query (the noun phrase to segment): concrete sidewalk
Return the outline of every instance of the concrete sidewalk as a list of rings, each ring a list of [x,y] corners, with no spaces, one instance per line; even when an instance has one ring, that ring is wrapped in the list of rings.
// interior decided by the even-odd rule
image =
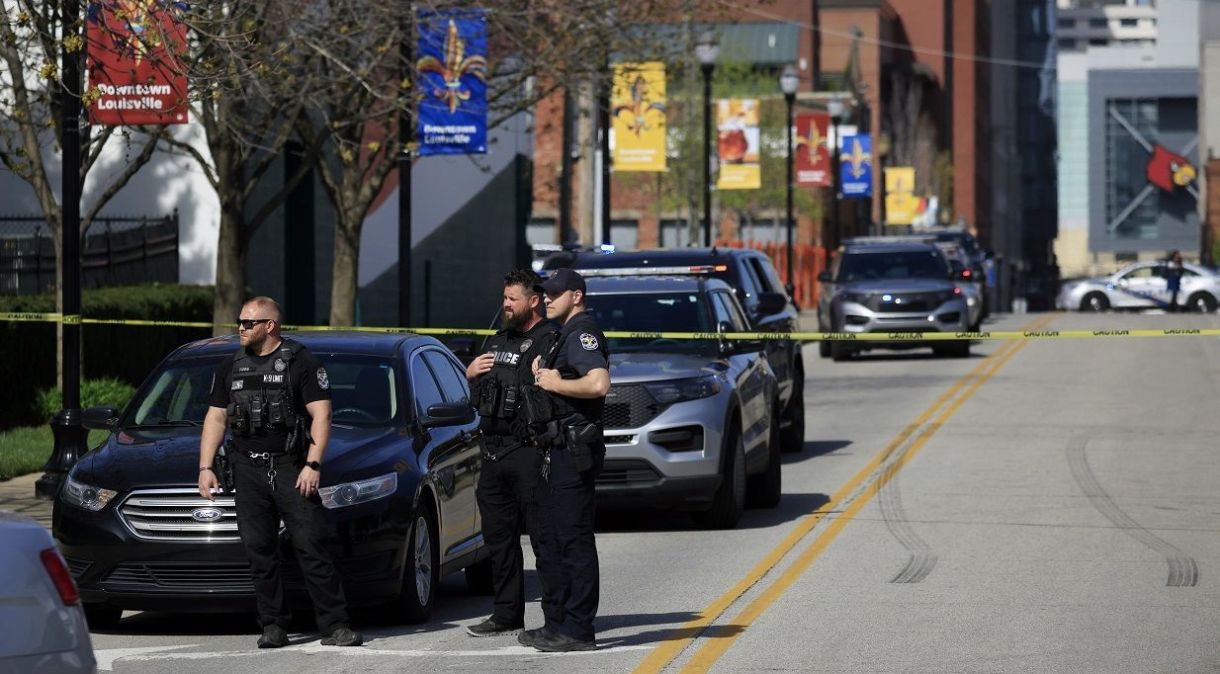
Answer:
[[[45,527],[50,529],[52,517],[52,501],[40,499],[35,496],[35,482],[42,476],[41,471],[17,477],[7,481],[0,482],[0,510],[14,511],[33,518]]]

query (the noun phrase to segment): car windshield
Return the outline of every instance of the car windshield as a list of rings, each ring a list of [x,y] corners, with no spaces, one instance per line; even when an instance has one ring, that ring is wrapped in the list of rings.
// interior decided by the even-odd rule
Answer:
[[[924,278],[945,279],[949,272],[943,257],[935,251],[913,251],[859,252],[844,255],[841,262],[838,278],[838,282],[848,282],[868,280]]]
[[[146,382],[127,409],[127,414],[120,425],[128,429],[151,429],[201,426],[208,409],[213,376],[224,355],[212,357],[181,360],[169,363]],[[398,384],[391,361],[371,356],[318,353],[326,369],[332,394],[333,422],[337,425],[364,426],[387,426],[398,414]]]
[[[709,311],[704,295],[694,292],[670,293],[591,294],[588,299],[588,310],[603,331],[654,332],[714,332]],[[676,340],[668,338],[608,338],[608,346],[612,353],[647,351],[664,351],[688,353],[714,352],[717,346],[713,340]]]

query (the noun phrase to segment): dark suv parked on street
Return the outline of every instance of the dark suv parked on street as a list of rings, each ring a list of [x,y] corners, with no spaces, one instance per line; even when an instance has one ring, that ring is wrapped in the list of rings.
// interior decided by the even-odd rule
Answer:
[[[423,621],[432,608],[440,576],[465,568],[472,583],[487,586],[486,565],[474,492],[481,464],[477,426],[462,366],[442,344],[431,337],[364,333],[310,333],[290,336],[308,347],[327,366],[333,398],[332,435],[323,463],[320,495],[332,525],[327,537],[352,605],[387,604],[393,615],[408,621]],[[92,627],[117,623],[123,610],[252,611],[254,603],[250,568],[238,535],[233,495],[224,493],[211,502],[196,493],[199,438],[214,372],[222,358],[240,347],[233,336],[192,342],[171,353],[144,382],[124,411],[92,407],[83,414],[87,426],[112,430],[103,446],[85,455],[72,469],[54,506],[53,531],[78,585]],[[295,602],[305,600],[303,581],[293,560],[284,569],[286,589]],[[294,558],[285,533],[280,531],[286,561]]]
[[[799,330],[798,309],[785,289],[770,259],[758,250],[714,247],[621,252],[566,251],[553,254],[544,261],[543,270],[570,267],[579,270],[606,269],[631,269],[641,274],[664,274],[666,269],[707,268],[712,278],[720,279],[733,289],[746,315],[750,332],[789,333]],[[804,385],[804,366],[800,342],[787,339],[767,339],[764,344],[764,353],[778,381],[778,398],[781,411],[780,424],[780,447],[787,452],[801,451],[805,434]]]

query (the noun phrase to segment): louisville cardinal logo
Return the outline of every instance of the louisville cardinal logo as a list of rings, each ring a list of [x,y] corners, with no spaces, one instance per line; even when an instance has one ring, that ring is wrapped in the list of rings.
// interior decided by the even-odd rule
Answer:
[[[1197,174],[1196,170],[1186,158],[1157,145],[1154,149],[1146,168],[1146,174],[1149,182],[1164,191],[1173,192],[1176,188],[1189,186],[1195,179]]]

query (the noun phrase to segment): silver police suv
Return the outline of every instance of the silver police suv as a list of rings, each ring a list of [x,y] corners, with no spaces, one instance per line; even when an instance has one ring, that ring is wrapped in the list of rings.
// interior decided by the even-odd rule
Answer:
[[[631,338],[609,337],[611,383],[604,410],[605,464],[596,484],[599,505],[693,511],[697,523],[712,528],[734,528],[745,506],[776,507],[781,493],[778,386],[761,341],[717,339],[672,339],[661,332],[697,332],[711,334],[749,331],[746,317],[732,289],[722,281],[685,270],[683,276],[638,275],[630,270],[581,270],[586,276],[588,309],[603,330],[639,333]]]
[[[959,273],[954,272],[939,248],[931,242],[903,242],[858,240],[842,246],[831,270],[818,276],[824,287],[819,299],[818,318],[820,331],[850,333],[887,333],[894,336],[894,341],[824,341],[820,343],[820,355],[842,361],[858,351],[877,348],[898,349],[930,347],[939,355],[965,357],[969,355],[969,340],[925,341],[905,339],[902,334],[916,332],[965,332],[969,330],[970,316]]]

